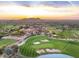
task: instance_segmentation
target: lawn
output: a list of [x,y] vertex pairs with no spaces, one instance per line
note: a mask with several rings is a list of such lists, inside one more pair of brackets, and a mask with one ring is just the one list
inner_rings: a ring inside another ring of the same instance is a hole
[[[79,42],[78,42],[64,41],[56,39],[57,40],[53,39],[50,39],[46,36],[36,35],[38,36],[33,36],[29,37],[25,44],[24,43],[21,47],[20,45],[20,51],[22,55],[30,57],[36,57],[40,55],[36,53],[36,50],[40,49],[43,48],[41,49],[50,48],[55,48],[61,50],[61,53],[70,55],[71,56],[75,57],[79,57]],[[46,43],[41,43],[37,45],[34,45],[33,42],[38,42],[36,41],[41,42],[39,41],[43,40],[46,39],[50,41]]]
[[0,48],[2,48],[4,46],[11,45],[9,44],[15,43],[15,41],[10,39],[2,39],[4,40],[0,40]]

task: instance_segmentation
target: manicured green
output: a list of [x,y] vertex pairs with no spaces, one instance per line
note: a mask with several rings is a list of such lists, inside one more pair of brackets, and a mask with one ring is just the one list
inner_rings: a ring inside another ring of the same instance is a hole
[[15,41],[11,39],[4,39],[0,40],[0,48],[1,48],[8,45],[15,43]]
[[[38,36],[30,36],[32,37],[28,38],[28,42],[27,40],[26,43],[21,46],[20,47],[20,51],[22,55],[30,57],[35,57],[40,55],[36,53],[36,50],[40,49],[43,48],[41,49],[50,48],[55,48],[61,50],[61,53],[67,54],[72,56],[75,57],[79,57],[79,42],[78,42],[64,41],[56,39],[50,39],[46,36],[36,35]],[[36,41],[40,42],[40,40],[45,40],[43,39],[47,39],[50,41],[46,43],[42,43],[38,45],[34,45],[33,42],[38,42]]]

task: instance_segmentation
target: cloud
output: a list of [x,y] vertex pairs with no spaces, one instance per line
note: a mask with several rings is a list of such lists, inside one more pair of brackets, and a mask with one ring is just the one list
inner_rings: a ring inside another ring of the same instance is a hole
[[[75,18],[79,19],[79,7],[77,6],[73,6],[61,7],[61,6],[57,8],[58,7],[53,6],[53,3],[53,2],[48,3],[50,2],[31,2],[27,3],[26,1],[26,3],[30,5],[29,7],[24,5],[20,5],[24,3],[25,4],[24,2],[17,2],[19,3],[15,2],[17,3],[13,2],[10,2],[10,4],[7,4],[3,3],[5,4],[0,4],[0,19],[16,19],[23,18],[36,17],[47,19],[77,19]],[[55,4],[60,5],[58,4],[56,3],[61,3],[65,4],[67,2],[55,2]],[[48,5],[50,4],[52,4],[52,5]],[[46,3],[47,5],[45,5]]]

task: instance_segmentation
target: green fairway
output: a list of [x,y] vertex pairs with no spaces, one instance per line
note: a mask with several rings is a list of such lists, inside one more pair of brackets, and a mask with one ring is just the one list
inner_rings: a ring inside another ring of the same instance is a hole
[[1,47],[9,45],[15,42],[14,40],[8,39],[2,39],[4,40],[0,40],[0,48],[3,48]]
[[[35,57],[40,55],[36,53],[36,50],[40,49],[51,48],[55,48],[61,50],[61,53],[67,54],[74,57],[79,57],[79,43],[78,42],[64,41],[56,39],[57,40],[53,39],[50,39],[46,36],[42,36],[38,35],[37,36],[33,36],[27,39],[29,40],[24,44],[21,46],[20,47],[20,51],[22,55],[30,57]],[[47,39],[50,41],[46,43],[41,43],[37,45],[34,45],[33,42],[38,42],[36,41],[40,42],[40,40],[45,40],[43,39]]]

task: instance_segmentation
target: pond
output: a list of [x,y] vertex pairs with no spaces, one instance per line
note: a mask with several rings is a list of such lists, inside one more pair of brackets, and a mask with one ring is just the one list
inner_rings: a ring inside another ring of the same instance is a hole
[[39,58],[74,58],[74,57],[64,54],[44,54],[46,55],[41,55],[37,57]]

